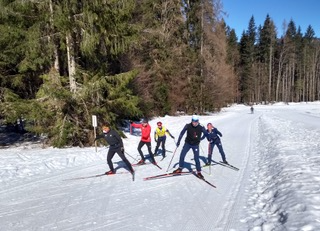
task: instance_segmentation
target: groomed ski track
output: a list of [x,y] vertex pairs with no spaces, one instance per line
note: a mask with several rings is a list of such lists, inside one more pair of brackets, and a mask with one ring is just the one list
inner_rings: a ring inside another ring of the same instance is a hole
[[[252,137],[256,136],[255,131],[258,115],[252,115],[243,112],[233,113],[220,119],[213,115],[202,119],[201,123],[213,122],[223,133],[222,141],[229,162],[240,168],[239,172],[218,165],[211,167],[211,175],[208,175],[208,168],[203,168],[204,178],[218,187],[212,188],[202,181],[190,175],[153,181],[143,181],[143,177],[164,173],[169,163],[173,153],[167,153],[168,157],[159,163],[163,169],[161,170],[152,165],[140,166],[136,168],[136,178],[133,183],[130,174],[122,174],[111,176],[103,176],[76,180],[77,177],[88,177],[103,173],[108,169],[103,157],[85,166],[80,166],[53,171],[45,176],[37,175],[23,181],[14,182],[9,187],[0,189],[1,201],[7,201],[0,209],[0,230],[7,230],[227,230],[238,227],[237,213],[241,213],[242,207],[238,208],[241,197],[238,196],[239,191],[243,190],[253,144]],[[175,154],[170,171],[177,167],[183,141]],[[207,149],[207,141],[202,141],[200,151],[202,164],[204,163]],[[186,158],[186,168],[194,168],[193,155],[190,151]],[[170,125],[170,131],[175,131],[176,137],[185,123]],[[120,164],[119,172],[128,171],[121,164],[120,160],[115,156],[114,165]],[[124,141],[129,140],[137,145],[140,138],[132,136]],[[175,150],[174,142],[167,141],[167,149]],[[214,160],[220,160],[220,156],[215,149],[213,156]],[[125,149],[132,155],[136,155],[137,151]]]

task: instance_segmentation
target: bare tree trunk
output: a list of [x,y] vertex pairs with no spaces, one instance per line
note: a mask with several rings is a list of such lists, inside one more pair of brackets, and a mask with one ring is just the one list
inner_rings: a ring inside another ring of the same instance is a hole
[[290,98],[291,102],[293,102],[294,92],[295,81],[294,83],[295,75],[294,77],[296,69],[295,60],[293,60],[292,69],[293,69],[290,77],[289,90],[290,95],[289,96],[288,101]]
[[280,100],[279,99],[279,95],[280,85],[282,75],[283,63],[284,52],[282,51],[281,51],[278,64],[278,71],[276,83],[275,102],[276,101]]
[[304,49],[304,54],[303,58],[304,56],[303,65],[303,80],[301,84],[302,84],[302,101],[306,101],[305,96],[305,89],[306,73],[306,61],[307,63],[306,58],[306,49]]
[[258,63],[257,68],[257,77],[254,92],[255,90],[255,96],[256,96],[254,100],[254,102],[258,102],[261,101],[261,92],[262,78],[263,80],[262,75],[263,71],[260,69],[263,69],[262,64]]
[[318,53],[318,49],[315,49],[315,52],[313,56],[312,67],[312,80],[311,84],[312,90],[311,92],[312,96],[312,101],[315,101],[316,99],[316,88],[317,84],[316,82],[317,66],[317,61]]
[[201,59],[200,76],[201,80],[200,93],[200,112],[203,112],[203,103],[204,99],[203,92],[203,59],[203,53],[204,37],[203,39],[204,34],[203,32],[204,28],[204,24],[203,19],[204,15],[203,8],[203,3],[201,3],[201,27],[200,44],[200,56],[202,60]]
[[316,81],[315,85],[317,86],[315,90],[316,90],[316,99],[314,100],[320,100],[320,62],[319,57],[320,59],[319,51],[317,48],[317,57],[316,55],[317,59],[316,68],[315,76],[316,80],[314,81]]
[[75,58],[73,52],[72,53],[73,47],[73,40],[70,32],[66,36],[67,55],[68,59],[68,65],[69,77],[70,91],[72,92],[76,92],[76,84],[75,75],[76,71]]
[[271,99],[271,95],[272,79],[272,45],[270,44],[269,60],[269,77],[268,92],[268,96],[270,102]]
[[55,33],[54,26],[54,19],[53,4],[52,0],[49,0],[50,19],[50,26],[52,35],[49,36],[49,41],[53,40],[51,41],[53,42],[54,56],[54,68],[58,73],[60,70],[59,61],[58,50],[57,46],[56,46],[54,37],[53,37]]

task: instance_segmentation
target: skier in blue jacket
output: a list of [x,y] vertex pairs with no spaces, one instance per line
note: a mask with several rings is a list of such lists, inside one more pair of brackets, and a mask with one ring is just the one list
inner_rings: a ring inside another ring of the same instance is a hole
[[[213,148],[214,148],[215,144],[218,147],[223,163],[228,164],[222,145],[220,138],[221,136],[222,138],[222,133],[216,128],[211,124],[213,123],[208,123],[207,126],[207,130],[208,134],[207,139],[209,143],[208,146],[208,162],[204,165],[207,166],[211,165]],[[204,136],[201,138],[203,139],[206,137]]]

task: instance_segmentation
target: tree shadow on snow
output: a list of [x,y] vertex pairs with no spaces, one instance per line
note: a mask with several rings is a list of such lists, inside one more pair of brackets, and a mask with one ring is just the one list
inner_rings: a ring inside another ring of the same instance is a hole
[[44,141],[39,137],[15,125],[1,125],[0,128],[0,149],[3,148],[8,148],[11,146],[19,146],[22,144],[26,142],[35,143],[40,143]]

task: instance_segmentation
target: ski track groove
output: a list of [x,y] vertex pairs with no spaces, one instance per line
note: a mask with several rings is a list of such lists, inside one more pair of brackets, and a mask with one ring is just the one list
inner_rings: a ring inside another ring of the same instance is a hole
[[[97,169],[97,167],[101,165],[101,166],[106,164],[99,161],[99,163],[95,163],[91,165],[86,167],[80,166],[78,166],[74,168],[68,169],[64,169],[62,172],[60,171],[55,172],[40,176],[32,176],[32,180],[33,181],[27,182],[22,183],[24,184],[18,185],[11,185],[6,189],[0,190],[0,194],[8,194],[34,186],[47,181],[50,180],[60,180],[61,176],[66,176],[66,179],[71,177],[73,172],[74,173],[79,173],[80,170],[84,170]],[[38,178],[37,180],[33,180],[33,179],[37,177]],[[53,176],[49,175],[51,174],[55,174]]]
[[237,209],[241,203],[243,192],[245,189],[245,184],[246,180],[250,174],[250,165],[252,154],[254,151],[254,134],[258,133],[255,131],[257,128],[257,122],[260,117],[257,116],[251,121],[248,136],[248,140],[246,144],[245,153],[241,166],[239,166],[239,171],[237,171],[239,174],[234,182],[238,182],[232,186],[231,192],[236,192],[233,194],[229,193],[226,204],[223,209],[224,213],[221,213],[217,220],[216,224],[214,228],[216,230],[238,230],[239,220],[236,219],[239,218],[239,215],[243,215]]

